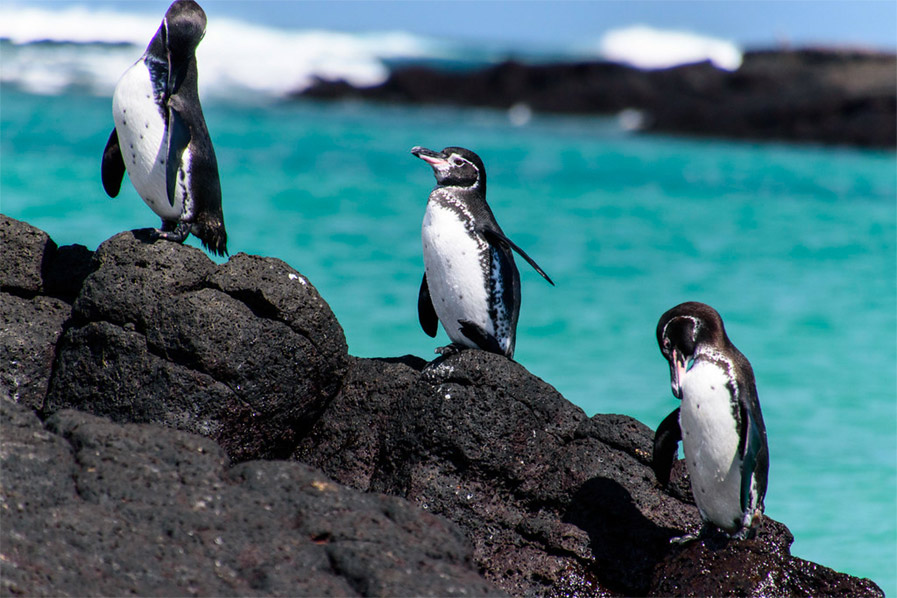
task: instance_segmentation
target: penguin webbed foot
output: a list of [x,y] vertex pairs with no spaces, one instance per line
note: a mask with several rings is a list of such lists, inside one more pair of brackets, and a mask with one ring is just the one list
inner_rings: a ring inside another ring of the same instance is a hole
[[184,242],[189,234],[192,226],[186,222],[180,222],[174,223],[167,221],[163,221],[161,229],[154,229],[151,234],[152,239],[163,239],[180,243]]
[[704,522],[697,534],[687,534],[677,537],[673,537],[669,540],[671,544],[682,545],[698,540],[701,540],[712,536],[715,530],[715,526],[706,522]]
[[445,357],[451,356],[459,353],[468,348],[464,346],[454,343],[441,347],[436,348],[434,351],[435,353]]

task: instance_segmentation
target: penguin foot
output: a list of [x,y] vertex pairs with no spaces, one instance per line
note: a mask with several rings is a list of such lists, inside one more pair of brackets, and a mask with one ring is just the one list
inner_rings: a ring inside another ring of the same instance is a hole
[[674,537],[670,539],[670,543],[673,544],[682,545],[696,540],[700,540],[712,535],[713,527],[705,522],[700,529],[697,534],[688,534],[678,537]]
[[442,347],[440,347],[435,349],[434,352],[444,357],[446,357],[457,354],[467,348],[463,346],[453,343]]
[[191,224],[186,222],[178,222],[172,229],[171,223],[163,221],[163,225],[161,229],[155,229],[152,234],[153,239],[164,239],[180,243],[183,243],[189,234],[191,229]]

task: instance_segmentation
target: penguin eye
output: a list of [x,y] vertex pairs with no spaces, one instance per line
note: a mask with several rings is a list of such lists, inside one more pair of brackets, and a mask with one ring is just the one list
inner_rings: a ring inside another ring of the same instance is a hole
[[461,158],[455,157],[452,162],[456,166],[461,166],[465,163],[464,162]]

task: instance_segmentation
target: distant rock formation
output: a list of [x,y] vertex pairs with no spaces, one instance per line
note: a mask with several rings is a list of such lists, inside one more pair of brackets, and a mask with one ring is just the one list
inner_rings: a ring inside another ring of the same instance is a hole
[[349,356],[341,327],[311,283],[280,260],[238,254],[219,267],[196,248],[163,241],[152,243],[144,231],[120,233],[92,253],[78,246],[58,247],[43,231],[0,215],[0,317],[0,423],[3,521],[0,585],[4,594],[395,595],[447,596],[822,595],[883,596],[875,584],[790,556],[791,535],[784,525],[766,518],[756,540],[735,543],[719,537],[674,547],[668,538],[700,526],[683,467],[677,462],[670,489],[658,488],[650,466],[652,430],[625,415],[587,415],[520,365],[499,355],[472,350],[428,363],[419,358],[362,359]]
[[708,62],[665,69],[648,71],[610,62],[527,64],[510,61],[476,71],[443,70],[422,66],[398,67],[382,85],[358,89],[343,81],[321,81],[295,96],[322,99],[361,99],[387,102],[491,107],[505,109],[524,105],[534,111],[575,114],[639,114],[630,124],[648,131],[757,140],[782,140],[888,148],[897,148],[897,56],[890,54],[810,49],[787,51],[758,51],[745,53],[741,67],[733,72],[720,69]]

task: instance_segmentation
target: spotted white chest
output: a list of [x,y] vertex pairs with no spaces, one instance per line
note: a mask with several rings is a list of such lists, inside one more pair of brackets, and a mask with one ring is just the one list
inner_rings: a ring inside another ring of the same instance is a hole
[[477,346],[461,333],[459,321],[469,321],[478,325],[489,334],[495,333],[489,313],[483,259],[489,252],[488,244],[478,234],[472,234],[468,223],[454,210],[431,200],[427,206],[422,227],[423,253],[428,285],[434,309],[449,337],[455,343],[471,347]]
[[739,526],[743,515],[740,502],[742,461],[738,453],[738,427],[733,413],[726,371],[715,363],[699,359],[685,375],[682,385],[682,403],[680,411],[680,425],[682,432],[684,453],[696,503],[705,520],[709,520],[722,529],[733,530]]
[[184,201],[189,182],[189,151],[184,152],[182,163],[179,170],[174,205],[170,204],[167,192],[166,176],[168,153],[168,137],[162,115],[153,97],[153,88],[149,73],[142,59],[125,72],[115,89],[113,97],[113,116],[122,156],[130,179],[138,193],[152,210],[163,219],[171,221],[181,220],[185,210]]

